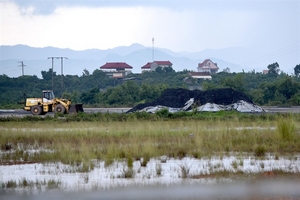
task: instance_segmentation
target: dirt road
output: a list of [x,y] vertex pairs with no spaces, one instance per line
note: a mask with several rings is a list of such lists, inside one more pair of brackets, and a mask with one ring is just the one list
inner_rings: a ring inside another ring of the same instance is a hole
[[[267,111],[265,112],[272,113],[300,113],[300,106],[283,107],[277,106],[262,106],[263,109]],[[84,112],[91,113],[95,113],[99,112],[104,113],[124,113],[131,109],[132,108],[128,108],[124,107],[126,108],[84,108]],[[6,110],[2,109],[1,111],[0,109],[0,117],[4,117],[15,116],[20,117],[29,116],[33,115],[30,112],[22,110],[23,109],[12,109]],[[47,113],[47,115],[52,115],[55,113]]]

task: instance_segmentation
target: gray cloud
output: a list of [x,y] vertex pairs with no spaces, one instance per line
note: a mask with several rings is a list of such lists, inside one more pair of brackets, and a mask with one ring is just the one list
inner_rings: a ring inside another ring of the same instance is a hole
[[51,14],[55,9],[58,5],[57,3],[58,1],[45,0],[41,1],[37,0],[25,0],[27,1],[21,0],[10,0],[15,3],[19,6],[21,11],[30,7],[34,7],[35,9],[34,13],[32,14]]
[[[277,1],[275,2],[271,0],[260,1],[258,0],[201,0],[203,1],[195,0],[9,0],[20,6],[20,10],[30,7],[34,7],[35,9],[33,14],[37,14],[44,15],[51,14],[57,7],[62,6],[73,7],[73,6],[96,7],[127,7],[138,6],[149,7],[147,6],[156,7],[162,7],[174,10],[193,9],[201,11],[206,10],[255,10],[260,9],[267,10],[272,9],[272,6],[279,3],[286,4],[286,1]],[[292,2],[296,0],[294,0],[287,0]]]
[[[146,1],[134,0],[24,0],[10,0],[15,3],[19,6],[21,10],[31,7],[34,7],[35,9],[33,14],[39,14],[44,15],[51,14],[57,7],[62,6],[72,7],[73,6],[98,7],[121,7],[142,6],[146,6],[165,7],[175,9],[180,9],[184,6],[188,5],[192,2],[197,3],[197,1],[167,0],[153,0],[149,1],[145,0]],[[190,2],[187,5],[186,2]]]

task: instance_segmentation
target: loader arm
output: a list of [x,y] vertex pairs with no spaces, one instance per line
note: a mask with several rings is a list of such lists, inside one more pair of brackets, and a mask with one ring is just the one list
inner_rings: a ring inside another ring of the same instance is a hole
[[58,106],[56,105],[60,104],[66,109],[66,113],[69,113],[69,110],[71,105],[71,101],[66,99],[59,99],[55,98],[54,101],[53,107]]

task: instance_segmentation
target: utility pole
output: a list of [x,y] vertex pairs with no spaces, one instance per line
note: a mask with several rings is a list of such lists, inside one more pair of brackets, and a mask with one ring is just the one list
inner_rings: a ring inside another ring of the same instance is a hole
[[63,96],[64,84],[63,69],[63,59],[69,59],[66,57],[60,57],[61,61],[61,74],[62,78],[61,83],[61,98]]
[[48,57],[48,59],[52,59],[52,92],[53,90],[54,83],[53,80],[53,74],[54,62],[54,58],[59,59],[59,57]]
[[24,65],[23,61],[18,62],[21,63],[20,67],[22,67],[22,76],[24,76],[24,67],[27,65]]
[[152,60],[154,63],[154,38],[152,38]]

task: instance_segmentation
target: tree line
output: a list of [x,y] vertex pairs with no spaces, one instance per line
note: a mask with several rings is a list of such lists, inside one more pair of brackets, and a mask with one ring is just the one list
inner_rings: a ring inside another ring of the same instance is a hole
[[300,105],[300,64],[294,67],[294,75],[289,75],[280,71],[278,63],[273,63],[268,66],[269,72],[265,74],[255,71],[235,73],[230,73],[226,70],[212,75],[212,80],[193,79],[189,74],[188,70],[176,72],[171,68],[158,68],[152,72],[145,72],[141,74],[131,74],[122,79],[117,79],[109,78],[105,73],[98,69],[94,70],[91,74],[87,69],[84,69],[81,76],[75,75],[57,75],[51,68],[47,71],[41,71],[42,79],[35,76],[22,76],[15,78],[8,77],[7,75],[0,75],[0,102],[1,108],[8,108],[23,107],[20,103],[24,102],[24,94],[28,97],[40,97],[42,90],[49,89],[53,89],[56,96],[60,98],[66,98],[71,100],[75,103],[82,103],[86,106],[112,107],[123,106],[133,106],[142,103],[155,100],[167,88],[198,88],[205,90],[220,88],[231,88],[243,92],[255,103],[259,105],[283,105],[285,106]]

